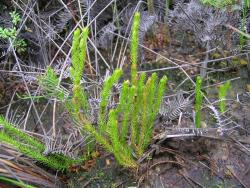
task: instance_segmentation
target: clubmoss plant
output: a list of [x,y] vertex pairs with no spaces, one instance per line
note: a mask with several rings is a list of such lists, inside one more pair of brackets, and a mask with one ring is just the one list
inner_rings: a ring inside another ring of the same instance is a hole
[[[145,83],[146,77],[144,73],[138,76],[137,71],[137,65],[138,37],[139,23],[138,21],[141,14],[137,13],[135,15],[132,32],[131,51],[132,60],[131,73],[131,77],[132,85],[128,80],[123,82],[118,104],[117,107],[108,112],[107,106],[111,90],[122,74],[122,70],[116,70],[104,83],[103,89],[101,93],[101,101],[98,128],[94,128],[94,126],[90,124],[84,127],[95,137],[97,141],[105,147],[109,151],[113,153],[119,163],[127,167],[135,167],[137,166],[135,158],[140,158],[152,139],[153,127],[156,116],[160,107],[161,101],[166,87],[167,77],[163,77],[158,83],[157,73],[152,74]],[[131,144],[128,143],[130,139]],[[137,78],[139,78],[138,83]]]
[[44,156],[43,153],[45,149],[45,145],[34,138],[28,135],[20,130],[16,128],[2,117],[1,115],[0,117],[0,124],[3,128],[0,131],[0,141],[11,145],[17,149],[18,151],[47,166],[54,169],[62,171],[66,169],[75,162],[74,160],[65,156],[60,155],[48,156]]
[[87,96],[84,90],[81,86],[81,80],[82,78],[85,65],[86,57],[87,44],[88,32],[88,28],[84,28],[81,34],[79,27],[74,33],[72,48],[72,65],[70,69],[71,81],[72,79],[73,85],[73,94],[72,98],[71,103],[73,107],[73,111],[72,113],[74,116],[82,119],[82,121],[87,121],[80,111],[82,110],[86,113],[88,109],[88,101]]
[[203,94],[201,90],[202,82],[202,80],[200,76],[199,75],[196,79],[195,96],[195,122],[196,128],[201,128],[201,111],[203,98]]
[[9,178],[2,176],[0,176],[0,181],[2,182],[6,182],[11,184],[15,186],[17,186],[23,188],[36,188],[33,186],[29,185],[25,183],[20,180],[19,181]]
[[226,103],[225,99],[227,95],[229,90],[231,87],[231,83],[232,82],[228,81],[227,82],[219,87],[219,91],[220,107],[220,112],[223,113],[226,111]]
[[[134,96],[134,89],[129,87],[129,82],[125,81],[123,84],[122,90],[120,94],[120,99],[117,108],[109,110],[109,114],[107,107],[110,95],[111,90],[122,74],[122,70],[116,70],[111,76],[107,78],[104,84],[101,94],[101,100],[99,116],[98,127],[96,128],[90,124],[84,126],[85,130],[92,134],[99,143],[108,151],[114,154],[115,157],[120,164],[127,167],[135,167],[137,166],[132,156],[132,153],[126,141],[127,137],[128,127],[128,117],[130,114],[132,104],[132,100]],[[122,112],[126,114],[121,123],[118,124],[118,116],[122,116]]]
[[70,105],[73,110],[73,116],[83,130],[84,130],[94,137],[96,141],[104,147],[108,151],[114,154],[115,157],[120,164],[126,167],[133,168],[137,167],[136,159],[140,158],[148,146],[152,138],[154,122],[158,113],[163,95],[166,89],[167,77],[165,76],[159,81],[156,73],[152,74],[146,81],[146,74],[142,73],[140,76],[137,72],[138,36],[140,21],[140,13],[136,12],[135,15],[132,30],[131,53],[131,59],[132,63],[131,68],[131,81],[127,80],[122,83],[122,87],[119,96],[119,100],[116,106],[111,108],[108,106],[114,85],[118,83],[123,73],[123,71],[119,69],[114,71],[113,74],[105,79],[100,95],[101,102],[99,106],[98,121],[98,125],[92,125],[86,115],[88,104],[88,96],[81,85],[80,81],[82,77],[83,73],[86,54],[87,35],[88,33],[86,28],[83,30],[82,37],[79,29],[76,30],[74,34],[72,52],[72,65],[70,71],[73,84],[73,89],[72,100],[69,100]]
[[142,121],[138,126],[141,124],[141,127],[138,132],[142,133],[140,134],[137,149],[138,147],[138,155],[141,156],[148,145],[149,144],[152,137],[153,129],[154,122],[159,110],[161,103],[162,98],[164,94],[166,87],[167,77],[165,76],[160,80],[159,85],[157,79],[157,75],[155,72],[147,81],[145,86],[144,86],[142,102],[139,106],[141,109],[139,108],[139,112],[141,110],[142,114],[138,116],[140,117],[141,115]]
[[[100,113],[99,127],[97,128],[89,124],[84,126],[87,131],[92,134],[99,143],[104,146],[104,148],[113,153],[119,163],[124,166],[132,168],[137,166],[134,156],[135,154],[137,158],[141,157],[150,142],[152,137],[154,121],[158,112],[165,89],[167,78],[163,77],[158,84],[156,73],[151,76],[146,83],[144,83],[145,77],[143,73],[137,87],[129,84],[131,83],[128,81],[123,82],[118,104],[116,108],[110,110],[107,118],[107,108],[103,117],[101,111]],[[103,91],[108,89],[104,88],[109,84],[104,83]],[[112,81],[113,74],[106,82]],[[138,100],[140,94],[142,98]],[[131,144],[129,144],[128,140],[131,140]]]
[[133,85],[136,85],[137,81],[137,69],[138,53],[139,39],[139,35],[140,21],[141,17],[139,12],[136,12],[134,16],[132,28],[131,48],[131,80]]
[[103,88],[101,92],[101,99],[100,106],[99,119],[98,123],[99,123],[100,130],[102,131],[106,128],[104,128],[107,115],[108,110],[107,108],[111,92],[112,87],[113,89],[114,84],[116,84],[121,76],[123,75],[122,70],[119,69],[115,71],[114,72],[110,77],[108,77],[104,83]]
[[3,127],[3,131],[1,132],[11,137],[17,137],[17,139],[22,141],[22,143],[27,144],[35,148],[40,151],[42,151],[44,149],[44,145],[35,139],[31,137],[23,132],[14,127],[14,126],[4,119],[4,117],[0,116],[0,125],[4,126]]
[[140,136],[139,135],[139,126],[138,121],[139,123],[141,116],[140,118],[140,113],[141,113],[140,109],[142,109],[143,105],[143,94],[145,85],[144,83],[146,78],[146,74],[144,72],[142,75],[141,73],[138,84],[136,91],[137,92],[136,97],[134,103],[134,107],[133,114],[134,114],[131,118],[131,143],[135,148],[137,144]]

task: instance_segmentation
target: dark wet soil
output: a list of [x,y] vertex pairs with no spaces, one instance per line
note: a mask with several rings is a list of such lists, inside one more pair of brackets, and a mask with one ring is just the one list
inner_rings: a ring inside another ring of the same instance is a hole
[[[144,180],[141,184],[141,187],[216,187],[250,187],[249,175],[250,171],[249,165],[250,159],[250,152],[237,144],[229,138],[218,139],[210,139],[201,137],[199,138],[179,139],[174,141],[170,140],[165,142],[164,146],[160,147],[160,154],[152,159],[149,164],[147,170],[144,175]],[[248,147],[250,143],[248,138]]]

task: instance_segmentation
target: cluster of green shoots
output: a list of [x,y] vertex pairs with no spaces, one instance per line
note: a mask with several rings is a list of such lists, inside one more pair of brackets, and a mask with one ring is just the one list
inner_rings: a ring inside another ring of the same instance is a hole
[[[88,28],[84,28],[83,30],[77,29],[74,33],[72,48],[72,64],[70,70],[71,79],[73,84],[72,95],[66,99],[67,108],[72,116],[78,123],[84,131],[90,134],[100,144],[108,151],[112,153],[120,164],[126,167],[133,168],[137,167],[136,160],[141,157],[148,146],[152,138],[154,123],[160,107],[162,98],[166,89],[167,77],[165,76],[159,80],[156,73],[152,74],[150,78],[146,78],[146,74],[137,74],[138,43],[140,20],[140,13],[136,12],[133,21],[131,43],[131,80],[126,80],[122,83],[122,87],[119,96],[119,100],[115,108],[109,109],[108,106],[114,85],[118,83],[124,72],[120,69],[115,70],[112,75],[105,79],[100,95],[101,102],[99,106],[98,121],[98,125],[93,125],[88,118],[87,112],[89,112],[88,94],[84,89],[81,83],[85,65],[88,33]],[[42,86],[49,94],[58,98],[64,98],[60,91],[51,89],[46,83],[53,83],[52,86],[57,84],[56,76],[49,73],[56,74],[48,69],[47,74],[45,74],[41,80]]]
[[99,143],[108,151],[114,154],[115,157],[121,165],[132,168],[137,167],[136,159],[141,157],[151,140],[153,131],[154,122],[159,109],[166,85],[167,79],[165,76],[159,82],[158,79],[157,74],[154,74],[146,80],[146,74],[138,75],[137,70],[138,37],[140,21],[140,13],[135,13],[132,29],[131,48],[131,81],[127,80],[122,83],[122,88],[119,97],[119,101],[116,107],[108,111],[108,106],[113,86],[119,81],[123,73],[120,69],[115,70],[112,75],[105,80],[100,96],[101,99],[98,117],[98,126],[96,127],[89,122],[84,112],[87,112],[88,108],[87,96],[80,84],[80,80],[82,76],[84,67],[86,48],[88,29],[84,28],[82,33],[82,37],[80,39],[80,29],[76,30],[74,34],[72,53],[72,66],[70,71],[73,83],[73,96],[71,100],[72,113],[78,122],[82,125],[83,129],[92,135],[98,143]]
[[20,130],[15,127],[4,118],[4,117],[0,116],[0,125],[2,126],[2,130],[0,130],[0,141],[10,145],[17,149],[18,151],[39,162],[53,169],[59,170],[61,171],[66,169],[75,162],[74,160],[65,156],[56,154],[57,155],[46,156],[45,157],[43,153],[45,149],[45,145],[36,139],[32,137]]
[[[81,85],[81,79],[83,75],[85,65],[87,46],[88,28],[84,28],[82,32],[78,28],[74,33],[72,48],[72,65],[70,69],[71,78],[73,85],[72,96],[66,99],[67,107],[74,118],[85,132],[87,132],[94,137],[96,141],[104,147],[108,151],[112,153],[120,164],[126,167],[133,168],[137,167],[137,159],[141,157],[149,145],[152,138],[154,123],[159,110],[166,87],[167,80],[166,76],[159,80],[156,72],[147,78],[145,73],[137,74],[138,39],[140,22],[140,13],[136,12],[133,20],[131,42],[131,79],[123,81],[119,96],[119,100],[117,106],[110,109],[108,107],[113,87],[118,83],[124,72],[119,69],[115,70],[112,75],[105,80],[100,94],[101,101],[99,106],[98,121],[97,126],[90,123],[87,113],[89,111],[88,94]],[[56,89],[47,89],[53,87],[58,86],[58,80],[53,70],[49,68],[41,83],[42,86],[50,96],[65,100],[65,96],[61,90]],[[202,110],[202,106],[204,94],[202,91],[202,79],[198,76],[196,80],[195,97],[195,123],[197,128],[201,128]],[[229,81],[225,85],[221,86],[219,91],[220,105],[221,112],[225,112],[225,97],[229,89]]]
[[10,40],[12,43],[14,47],[18,53],[23,53],[25,50],[27,45],[25,41],[24,40],[17,37],[17,27],[18,25],[21,21],[20,15],[15,11],[14,11],[10,13],[11,19],[13,26],[12,28],[6,28],[0,27],[0,38],[4,39],[5,40]]
[[[195,96],[195,122],[196,128],[201,128],[201,118],[202,112],[201,114],[202,109],[202,105],[204,94],[201,89],[202,87],[202,80],[200,76],[199,75],[196,79]],[[219,95],[220,103],[219,102],[220,112],[223,113],[226,111],[226,100],[225,100],[230,88],[231,88],[231,83],[232,82],[228,81],[226,83],[220,86],[218,91]]]

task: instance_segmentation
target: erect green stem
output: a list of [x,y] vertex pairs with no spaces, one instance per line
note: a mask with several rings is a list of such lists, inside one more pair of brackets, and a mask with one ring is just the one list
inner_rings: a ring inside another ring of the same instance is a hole
[[226,111],[226,107],[225,98],[231,86],[231,85],[230,81],[227,81],[227,82],[219,87],[219,91],[220,107],[220,112],[223,113]]
[[147,0],[148,11],[150,15],[153,15],[154,13],[154,0]]
[[136,85],[137,81],[137,61],[138,55],[139,37],[140,19],[140,13],[138,12],[136,12],[134,16],[132,28],[131,48],[131,63],[132,61],[131,70],[131,80],[133,85]]
[[201,90],[202,82],[202,80],[200,76],[198,76],[196,80],[195,97],[195,120],[196,128],[201,128],[201,111],[203,96],[203,94]]
[[82,32],[82,37],[81,34],[79,27],[74,33],[72,47],[72,53],[71,51],[72,57],[72,65],[70,68],[70,72],[72,80],[74,85],[79,85],[82,77],[85,64],[87,47],[88,29],[89,28],[84,28]]

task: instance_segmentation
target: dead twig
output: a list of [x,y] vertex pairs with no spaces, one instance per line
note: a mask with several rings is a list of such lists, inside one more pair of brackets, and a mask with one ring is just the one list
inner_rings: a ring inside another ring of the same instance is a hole
[[151,169],[159,165],[166,164],[166,163],[170,163],[179,165],[183,167],[185,167],[187,166],[179,162],[175,161],[165,160],[166,161],[161,161],[154,164],[149,167],[149,169]]
[[242,181],[237,175],[234,171],[233,169],[228,166],[227,167],[227,168],[230,172],[235,178],[235,180],[236,178],[238,182],[245,188],[249,187],[245,185]]

